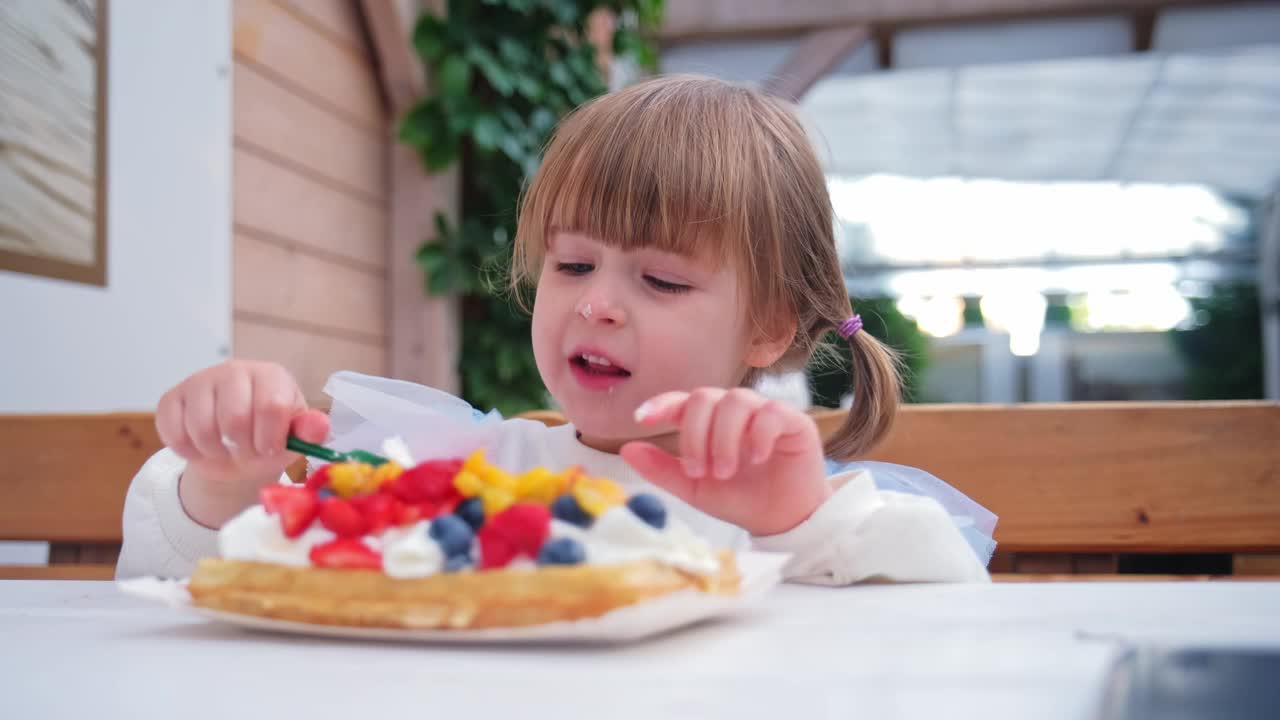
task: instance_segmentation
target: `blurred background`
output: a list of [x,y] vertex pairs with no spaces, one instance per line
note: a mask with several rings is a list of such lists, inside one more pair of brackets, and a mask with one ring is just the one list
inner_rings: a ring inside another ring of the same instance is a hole
[[[747,83],[796,102],[826,168],[847,287],[869,330],[905,353],[912,402],[975,403],[1280,398],[1280,252],[1280,3],[1177,0],[985,0],[873,2],[869,0],[296,0],[8,0],[0,5],[0,210],[0,412],[149,411],[163,391],[194,370],[232,356],[281,362],[297,376],[308,398],[323,407],[325,378],[347,368],[432,384],[508,414],[550,405],[527,347],[528,322],[500,289],[520,190],[557,120],[581,102],[654,73],[702,73]],[[837,360],[814,364],[803,377],[771,378],[764,391],[802,405],[840,405],[848,394],[850,371]]]
[[[751,83],[795,99],[814,134],[828,177],[846,280],[856,308],[881,316],[878,330],[910,355],[912,400],[920,402],[1030,402],[1277,398],[1277,191],[1280,187],[1280,5],[1273,3],[788,3],[785,12],[771,2],[668,3],[659,61],[662,72],[698,72]],[[839,372],[815,371],[817,403],[839,402]]]

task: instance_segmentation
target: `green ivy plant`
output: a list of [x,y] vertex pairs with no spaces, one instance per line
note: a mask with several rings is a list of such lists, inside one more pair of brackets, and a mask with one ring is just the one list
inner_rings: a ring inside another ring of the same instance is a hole
[[506,290],[505,278],[514,236],[517,204],[523,184],[537,169],[541,152],[558,120],[574,108],[608,89],[585,29],[591,13],[610,10],[615,16],[614,57],[634,59],[641,67],[654,68],[657,54],[648,39],[660,23],[663,0],[449,0],[443,17],[427,12],[417,21],[412,42],[430,77],[432,93],[415,104],[400,121],[399,138],[417,151],[428,171],[439,171],[457,162],[461,171],[461,222],[455,223],[439,213],[435,219],[436,236],[422,245],[417,256],[430,294],[456,294],[461,298],[462,338],[460,365],[463,397],[479,409],[497,408],[504,416],[547,405],[547,396],[533,360],[528,316],[519,311]]

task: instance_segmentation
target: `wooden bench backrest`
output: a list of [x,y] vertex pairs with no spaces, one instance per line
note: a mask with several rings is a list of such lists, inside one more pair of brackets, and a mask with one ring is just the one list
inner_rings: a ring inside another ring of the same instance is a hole
[[[914,465],[943,478],[1000,516],[996,536],[1005,552],[1263,552],[1280,550],[1280,404],[1261,402],[1196,403],[1117,403],[1002,406],[909,406],[901,413],[888,440],[873,452],[872,459]],[[816,413],[820,427],[827,432],[840,424],[841,412]]]
[[[1263,402],[1134,404],[1124,403],[1002,406],[917,405],[904,407],[889,439],[870,458],[923,468],[948,481],[1000,516],[997,535],[1002,551],[1127,553],[1170,552],[1274,553],[1280,550],[1280,404]],[[160,445],[149,413],[0,417],[0,540],[49,540],[58,543],[119,543],[124,495],[133,474]],[[815,418],[825,433],[836,428],[842,411],[816,411]],[[531,414],[549,425],[563,421],[555,412]]]

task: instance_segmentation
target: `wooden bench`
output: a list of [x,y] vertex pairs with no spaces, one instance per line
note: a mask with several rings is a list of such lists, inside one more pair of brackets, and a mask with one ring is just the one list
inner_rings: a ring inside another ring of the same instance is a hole
[[[914,465],[942,477],[1001,516],[996,534],[1000,547],[991,569],[1002,579],[1142,578],[1115,574],[1118,556],[1149,553],[1214,553],[1231,555],[1233,577],[1280,576],[1280,404],[1268,402],[1122,403],[1002,406],[922,405],[905,406],[890,438],[873,453],[872,459]],[[49,567],[0,567],[0,577],[109,579],[118,553],[124,495],[133,474],[160,445],[150,413],[133,414],[0,416],[0,540],[44,540],[52,542]],[[814,417],[825,432],[839,425],[841,411],[817,411]],[[564,421],[553,412],[528,414],[550,424]]]

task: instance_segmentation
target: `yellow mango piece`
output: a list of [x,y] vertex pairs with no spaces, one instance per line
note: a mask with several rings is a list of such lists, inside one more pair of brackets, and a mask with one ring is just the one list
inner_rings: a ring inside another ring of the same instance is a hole
[[602,478],[584,478],[579,479],[573,486],[572,492],[579,505],[584,511],[593,516],[599,516],[611,508],[626,502],[626,491],[615,482]]
[[550,504],[558,494],[561,486],[558,476],[543,467],[536,467],[524,473],[517,478],[516,494],[520,500],[546,504]]
[[397,478],[404,472],[404,468],[392,461],[390,461],[374,468],[372,476],[371,484],[374,490],[380,488],[385,484],[393,481]]
[[345,498],[368,492],[373,478],[373,466],[363,463],[345,462],[331,465],[329,471],[329,487],[338,495]]
[[485,487],[484,483],[478,475],[464,467],[464,469],[458,472],[453,481],[454,486],[462,496],[469,498],[479,495]]
[[491,517],[513,505],[517,501],[514,493],[505,489],[489,486],[485,486],[480,493],[481,501],[486,517]]
[[484,471],[488,466],[483,449],[480,449],[473,452],[464,462],[461,471],[470,472],[478,476],[482,476]]

